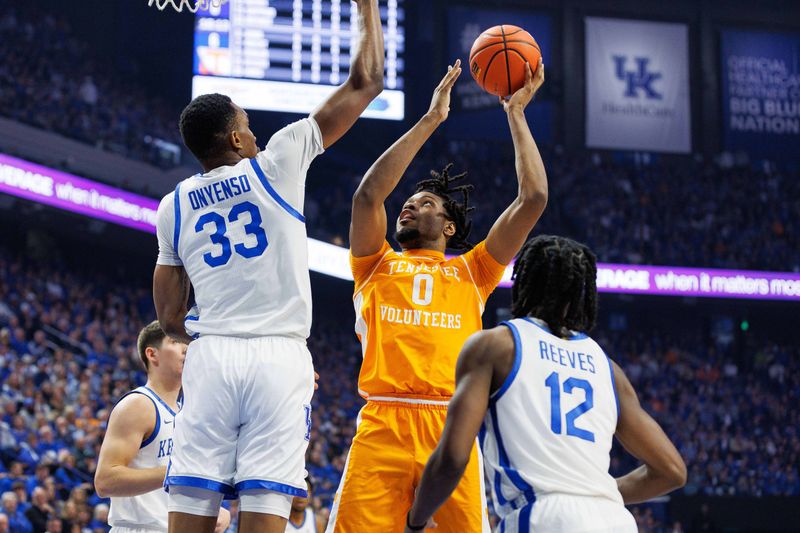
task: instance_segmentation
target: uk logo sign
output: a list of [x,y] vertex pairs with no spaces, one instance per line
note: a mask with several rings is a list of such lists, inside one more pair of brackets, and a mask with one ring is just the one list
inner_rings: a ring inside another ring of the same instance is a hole
[[614,55],[613,59],[615,70],[615,75],[618,80],[625,82],[625,89],[624,96],[627,98],[638,98],[642,96],[651,100],[663,100],[663,94],[657,91],[653,84],[658,80],[662,78],[662,73],[648,70],[650,59],[646,57],[633,57],[633,69],[627,70],[628,62],[628,56]]

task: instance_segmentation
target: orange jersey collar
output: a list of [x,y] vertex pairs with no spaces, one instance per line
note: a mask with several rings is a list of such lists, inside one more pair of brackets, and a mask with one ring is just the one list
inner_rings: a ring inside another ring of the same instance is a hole
[[405,257],[412,257],[429,258],[435,260],[444,260],[446,255],[442,252],[435,250],[418,248],[420,249],[406,249],[402,250],[401,255]]

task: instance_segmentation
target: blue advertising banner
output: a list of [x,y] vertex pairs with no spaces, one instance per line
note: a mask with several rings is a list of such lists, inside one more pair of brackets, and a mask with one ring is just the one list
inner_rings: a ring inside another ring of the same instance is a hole
[[800,34],[773,33],[730,30],[723,30],[721,37],[721,61],[723,136],[725,148],[732,151],[745,151],[754,156],[780,159],[797,156],[800,149]]
[[[509,24],[521,27],[530,33],[540,46],[546,69],[551,59],[551,17],[533,12],[502,9],[480,9],[473,7],[449,7],[448,12],[448,42],[447,59],[448,65],[460,58],[465,69],[454,88],[451,103],[451,113],[446,124],[447,137],[458,139],[503,139],[510,138],[507,120],[497,97],[486,92],[476,83],[468,71],[469,53],[475,39],[486,29],[501,24]],[[537,99],[528,106],[526,114],[535,138],[541,142],[552,141],[552,129],[554,118],[554,106],[552,102]]]

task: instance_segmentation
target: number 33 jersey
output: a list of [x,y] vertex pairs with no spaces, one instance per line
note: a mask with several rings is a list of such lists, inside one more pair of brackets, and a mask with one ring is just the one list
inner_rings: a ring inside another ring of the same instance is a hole
[[194,289],[198,313],[188,317],[187,328],[198,336],[204,334],[241,337],[282,336],[305,338],[309,335],[311,316],[311,294],[308,267],[308,248],[303,207],[306,173],[312,160],[323,151],[321,132],[313,118],[306,118],[281,129],[273,135],[265,149],[252,159],[245,159],[234,165],[219,167],[207,173],[193,176],[179,183],[175,190],[162,200],[157,213],[157,230],[159,245],[158,265],[184,266]]
[[377,399],[398,397],[403,399],[448,400],[454,391],[456,362],[461,348],[468,337],[482,328],[481,317],[486,299],[501,280],[506,267],[491,257],[483,241],[468,253],[448,259],[439,251],[417,249],[396,252],[385,242],[378,254],[362,257],[351,256],[351,266],[355,281],[354,302],[356,317],[355,329],[362,345],[363,361],[359,377],[359,393],[365,398]]
[[597,497],[618,503],[623,514],[622,500],[615,481],[609,473],[610,451],[618,419],[618,403],[610,360],[594,340],[583,334],[575,334],[566,339],[551,334],[545,323],[533,318],[521,318],[502,323],[512,332],[515,346],[515,362],[505,382],[491,397],[488,410],[479,436],[487,477],[490,483],[497,513],[501,518],[546,496],[554,494]]

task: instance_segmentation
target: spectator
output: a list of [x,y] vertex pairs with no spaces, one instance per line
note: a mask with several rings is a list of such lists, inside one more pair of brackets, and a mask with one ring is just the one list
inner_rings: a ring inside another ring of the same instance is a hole
[[63,529],[62,522],[59,518],[55,517],[50,517],[47,522],[47,526],[46,533],[62,533]]
[[3,511],[8,520],[9,529],[14,533],[32,533],[32,527],[26,516],[18,509],[18,503],[17,496],[14,492],[8,491],[2,494],[2,501]]
[[33,491],[31,498],[31,505],[25,514],[32,526],[33,533],[44,533],[47,529],[47,523],[50,517],[54,515],[54,511],[47,501],[47,493],[43,488],[37,486]]
[[98,505],[94,509],[94,514],[93,519],[89,525],[89,527],[93,533],[106,533],[111,529],[108,525],[108,521],[109,505],[103,503]]

